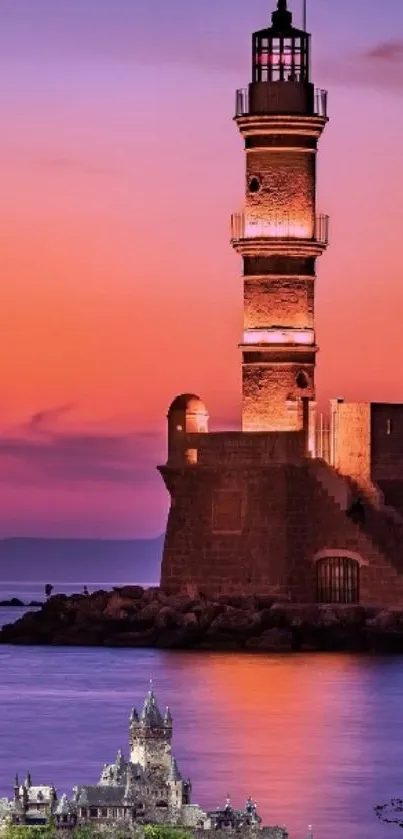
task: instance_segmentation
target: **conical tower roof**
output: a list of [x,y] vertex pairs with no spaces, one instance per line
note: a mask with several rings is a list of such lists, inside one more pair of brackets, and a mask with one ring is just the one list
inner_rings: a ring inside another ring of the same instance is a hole
[[138,722],[139,718],[137,711],[135,707],[133,707],[130,716],[130,722]]
[[167,725],[172,725],[173,721],[172,715],[169,707],[167,705],[166,707],[164,717],[164,724]]
[[150,727],[163,727],[164,723],[162,716],[158,707],[152,687],[150,682],[150,688],[144,702],[140,717],[140,721],[141,723]]
[[169,772],[168,781],[181,781],[182,777],[178,767],[176,759],[172,756],[171,759],[171,763]]

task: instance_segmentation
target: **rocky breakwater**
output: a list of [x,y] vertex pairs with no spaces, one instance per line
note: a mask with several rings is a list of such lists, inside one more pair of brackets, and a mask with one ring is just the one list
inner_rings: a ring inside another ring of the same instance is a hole
[[221,597],[213,601],[201,595],[191,597],[186,595],[167,596],[159,588],[145,589],[138,586],[126,586],[109,592],[101,591],[88,595],[58,595],[50,598],[39,611],[27,613],[13,624],[6,625],[0,633],[0,643],[30,645],[66,645],[148,647],[187,649],[263,651],[287,652],[298,651],[316,651],[403,652],[403,611],[391,611],[373,607],[306,604],[299,605],[276,601],[269,597]]

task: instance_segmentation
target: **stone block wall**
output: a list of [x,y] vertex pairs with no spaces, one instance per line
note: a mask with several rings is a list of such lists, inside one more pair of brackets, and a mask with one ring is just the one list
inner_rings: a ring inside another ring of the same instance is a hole
[[199,466],[227,467],[243,465],[271,465],[275,463],[288,463],[298,461],[305,455],[305,433],[302,429],[298,431],[293,431],[286,434],[279,432],[257,432],[246,434],[242,432],[211,432],[207,434],[186,434],[185,446],[197,452],[196,460]]
[[244,329],[262,329],[281,326],[287,328],[314,329],[314,277],[289,277],[267,276],[265,277],[244,278]]
[[395,480],[403,481],[403,404],[370,403],[370,425],[371,471],[372,478],[375,482],[384,480],[391,481]]
[[315,558],[322,551],[338,556],[343,550],[359,557],[361,602],[400,606],[403,602],[403,547],[393,553],[388,535],[391,525],[381,510],[376,510],[367,525],[355,524],[315,471],[315,461],[305,460],[260,465],[232,455],[227,463],[188,466],[181,469],[165,466],[160,469],[172,500],[168,521],[162,566],[161,585],[168,592],[196,590],[210,596],[222,594],[266,594],[287,597],[297,602],[313,602],[316,597],[316,571]]
[[[246,201],[245,212],[248,219],[260,221],[265,220],[287,221],[301,231],[301,235],[308,238],[313,235],[315,212],[315,153],[296,150],[270,148],[272,149],[247,149],[246,172]],[[253,177],[257,178],[261,186],[259,191],[251,192],[248,187]]]
[[[302,391],[304,396],[314,399],[314,372],[315,356],[313,352],[307,357],[296,358],[294,362],[284,361],[279,364],[277,358],[271,358],[263,365],[244,362],[242,370],[243,388],[242,423],[244,432],[258,431],[263,429],[282,431],[291,431],[298,427],[298,404],[297,399],[301,397],[301,391],[298,385],[298,376],[301,372],[306,376],[307,387]],[[252,354],[247,353],[244,359],[249,360]]]

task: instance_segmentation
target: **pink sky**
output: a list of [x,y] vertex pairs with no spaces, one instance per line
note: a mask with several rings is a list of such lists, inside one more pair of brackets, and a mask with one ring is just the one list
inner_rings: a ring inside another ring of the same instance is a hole
[[[0,92],[2,111],[0,158],[2,189],[0,236],[2,276],[0,387],[2,412],[0,447],[0,535],[145,536],[163,532],[168,500],[155,466],[165,458],[165,413],[174,394],[191,390],[201,395],[210,410],[212,428],[238,427],[240,398],[240,360],[238,350],[242,321],[241,264],[229,246],[229,215],[241,208],[244,171],[242,144],[232,120],[235,89],[250,81],[250,34],[268,23],[271,3],[209,0],[201,6],[178,0],[173,5],[159,0],[58,0],[56,14],[54,0],[5,0],[0,11]],[[314,83],[329,88],[330,122],[320,146],[318,210],[331,215],[331,246],[317,266],[318,399],[323,406],[331,396],[378,401],[403,401],[401,315],[403,306],[401,229],[403,206],[401,149],[403,129],[400,101],[403,85],[402,0],[390,0],[386,16],[383,2],[354,1],[310,0],[309,26],[314,36]]]

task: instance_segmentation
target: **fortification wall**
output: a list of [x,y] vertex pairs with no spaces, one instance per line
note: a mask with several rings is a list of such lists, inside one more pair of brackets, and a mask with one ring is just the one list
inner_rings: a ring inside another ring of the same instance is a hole
[[197,463],[201,466],[225,466],[256,465],[265,466],[280,463],[293,463],[304,457],[305,449],[305,434],[303,430],[291,432],[253,432],[246,434],[242,432],[230,432],[186,435],[185,444],[189,449],[197,451]]
[[[346,511],[315,472],[315,462],[303,460],[298,463],[275,464],[265,466],[189,467],[181,469],[162,467],[161,472],[173,499],[169,515],[162,567],[161,585],[168,592],[197,590],[213,597],[222,594],[269,594],[276,597],[282,596],[298,602],[313,602],[316,598],[316,572],[315,557],[323,551],[336,557],[345,551],[360,556],[360,589],[362,602],[399,606],[403,601],[403,577],[398,574],[394,563],[382,549],[383,540],[374,541],[372,534],[350,519]],[[377,531],[383,523],[379,520]]]

